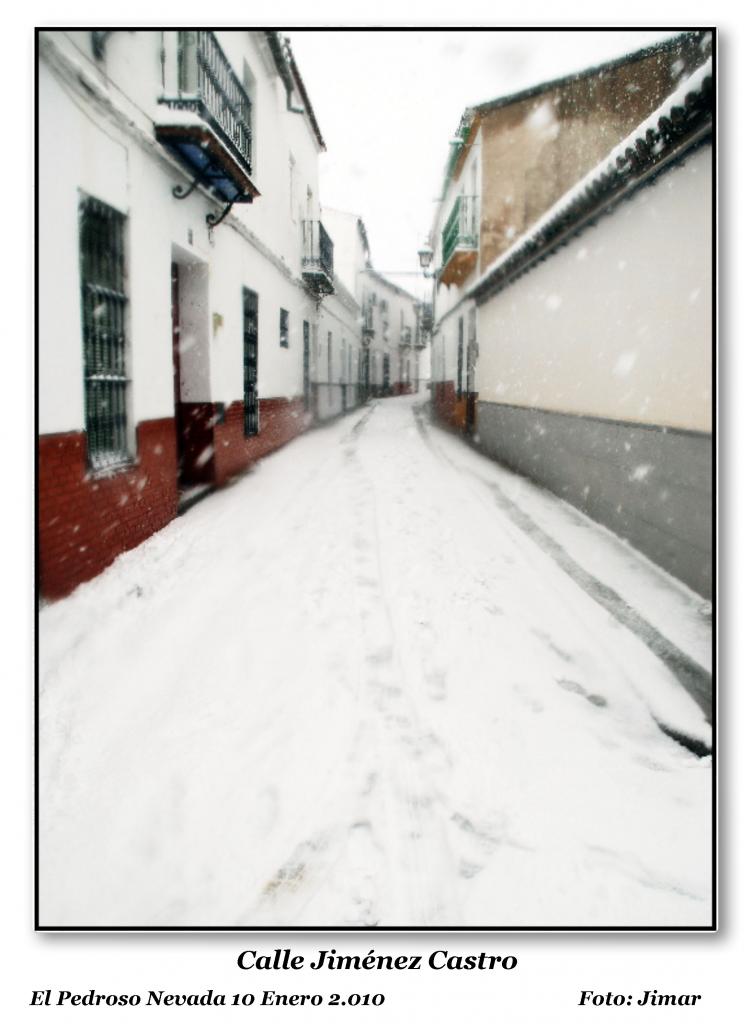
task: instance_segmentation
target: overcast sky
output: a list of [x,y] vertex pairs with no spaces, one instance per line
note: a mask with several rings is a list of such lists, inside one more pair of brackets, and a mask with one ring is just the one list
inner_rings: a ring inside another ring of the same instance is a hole
[[[365,220],[375,267],[384,271],[417,271],[417,253],[430,225],[450,142],[465,107],[626,54],[674,33],[632,30],[535,32],[493,29],[482,31],[337,31],[327,30],[290,32],[292,47],[328,148],[320,162],[320,196],[323,204],[358,213]],[[421,278],[395,277],[395,281],[412,290],[421,284]]]

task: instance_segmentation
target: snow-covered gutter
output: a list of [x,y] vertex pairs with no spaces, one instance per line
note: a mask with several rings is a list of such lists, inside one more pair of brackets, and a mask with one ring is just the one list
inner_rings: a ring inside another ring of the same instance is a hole
[[567,192],[509,248],[494,261],[464,298],[484,302],[558,247],[641,185],[658,174],[696,146],[711,139],[713,128],[714,96],[712,58],[690,76],[644,121],[596,166]]

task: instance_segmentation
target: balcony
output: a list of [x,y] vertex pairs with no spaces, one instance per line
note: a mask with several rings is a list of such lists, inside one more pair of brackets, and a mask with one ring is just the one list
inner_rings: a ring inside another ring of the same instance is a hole
[[161,96],[159,102],[169,109],[155,124],[156,137],[193,173],[195,182],[211,189],[225,202],[251,202],[259,193],[252,181],[252,162],[251,102],[212,32],[195,30],[177,32],[177,94]]
[[453,284],[460,285],[474,268],[477,260],[479,240],[478,209],[478,196],[461,196],[457,197],[442,233],[442,269],[439,276],[441,283],[448,285]]
[[311,292],[319,297],[334,293],[333,244],[321,221],[306,220],[302,222],[303,228],[303,245],[302,274],[305,283]]

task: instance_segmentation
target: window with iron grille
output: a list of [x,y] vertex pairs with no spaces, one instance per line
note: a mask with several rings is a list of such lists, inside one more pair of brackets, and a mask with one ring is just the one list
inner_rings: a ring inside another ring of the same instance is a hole
[[457,397],[460,398],[463,393],[463,371],[464,349],[464,338],[463,319],[461,316],[458,321],[458,338],[457,361],[457,384],[456,389]]
[[81,195],[79,205],[79,244],[86,425],[88,460],[93,469],[103,469],[127,462],[130,458],[127,439],[127,394],[128,384],[125,322],[127,298],[125,292],[124,215],[93,197]]
[[280,347],[289,347],[289,314],[287,310],[281,308],[280,311],[279,332],[280,336]]
[[258,297],[256,293],[243,287],[243,360],[244,376],[243,380],[244,390],[244,433],[247,437],[257,435],[259,430],[258,370]]

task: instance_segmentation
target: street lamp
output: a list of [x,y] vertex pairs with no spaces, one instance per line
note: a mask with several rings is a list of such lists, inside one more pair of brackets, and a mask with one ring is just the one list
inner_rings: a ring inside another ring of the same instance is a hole
[[425,277],[429,278],[434,276],[433,272],[429,272],[429,268],[432,262],[433,256],[433,250],[426,242],[418,251],[418,258]]

